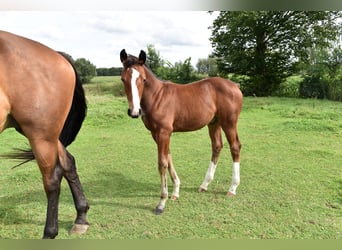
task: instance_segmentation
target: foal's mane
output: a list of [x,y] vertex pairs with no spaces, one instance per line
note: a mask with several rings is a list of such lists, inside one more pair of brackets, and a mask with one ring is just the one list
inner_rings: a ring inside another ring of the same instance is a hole
[[141,64],[138,59],[138,58],[132,55],[128,55],[126,60],[123,65],[124,65],[124,68],[128,68],[134,65],[141,65]]
[[[132,55],[128,55],[126,60],[123,64],[124,68],[126,69],[135,65],[142,65],[138,58],[137,57]],[[143,65],[148,72],[153,76],[159,80],[163,82],[165,82],[164,80],[160,80],[152,70],[144,63]]]

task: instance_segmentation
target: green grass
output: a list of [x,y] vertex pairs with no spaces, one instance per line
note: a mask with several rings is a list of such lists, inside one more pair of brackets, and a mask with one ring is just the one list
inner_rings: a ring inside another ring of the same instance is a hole
[[[203,179],[209,163],[211,151],[207,128],[189,133],[177,133],[172,136],[171,149],[175,166],[182,183],[179,200],[173,202],[169,200],[164,214],[157,216],[152,212],[158,202],[160,181],[157,169],[157,154],[154,142],[140,119],[130,119],[126,114],[127,106],[125,97],[118,97],[110,83],[87,84],[88,116],[75,142],[67,148],[76,158],[80,178],[90,205],[88,219],[91,225],[86,235],[69,237],[68,232],[75,217],[75,211],[70,192],[63,179],[59,213],[59,238],[104,239],[313,239],[341,239],[342,223],[342,104],[337,102],[280,98],[244,98],[244,106],[239,123],[239,135],[243,145],[241,161],[241,183],[236,197],[231,199],[224,196],[230,184],[231,162],[227,142],[222,152],[215,178],[207,193],[198,193],[197,190]],[[41,238],[45,220],[46,200],[39,171],[34,161],[17,169],[10,169],[16,162],[3,160],[0,170],[0,238]],[[5,131],[1,136],[0,152],[9,152],[13,146],[27,147],[26,139],[11,129]],[[122,88],[117,81],[115,88]]]

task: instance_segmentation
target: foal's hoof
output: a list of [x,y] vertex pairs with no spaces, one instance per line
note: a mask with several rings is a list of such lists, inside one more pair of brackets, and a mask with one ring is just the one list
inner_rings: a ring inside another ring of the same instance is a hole
[[173,195],[169,198],[174,201],[178,199],[180,197],[178,197],[174,195]]
[[163,213],[164,211],[164,209],[159,209],[161,208],[156,207],[155,212],[156,215],[159,215]]
[[203,193],[207,191],[206,189],[200,187],[198,190],[198,192]]
[[230,197],[231,198],[236,196],[236,194],[235,194],[230,191],[228,191],[227,196],[228,197]]
[[80,235],[84,234],[88,230],[89,226],[88,224],[74,224],[70,231],[69,232],[70,235]]

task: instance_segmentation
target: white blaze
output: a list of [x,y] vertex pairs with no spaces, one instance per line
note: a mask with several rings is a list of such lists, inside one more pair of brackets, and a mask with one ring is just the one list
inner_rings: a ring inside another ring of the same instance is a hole
[[139,73],[136,69],[132,68],[131,85],[132,98],[133,108],[131,111],[131,115],[134,116],[138,116],[141,108],[140,107],[140,99],[138,90],[137,86],[136,81],[140,74]]

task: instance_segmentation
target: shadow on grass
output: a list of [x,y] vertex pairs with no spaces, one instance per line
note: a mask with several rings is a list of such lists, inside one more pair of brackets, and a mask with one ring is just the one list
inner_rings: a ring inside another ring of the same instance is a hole
[[[159,177],[154,180],[136,179],[128,173],[124,174],[116,169],[106,168],[108,169],[99,169],[93,176],[89,177],[87,181],[81,181],[85,194],[90,206],[90,213],[102,213],[96,210],[96,206],[103,206],[113,208],[121,208],[147,211],[153,213],[159,199]],[[45,223],[45,217],[47,202],[43,188],[9,195],[0,197],[0,224],[6,225],[25,224],[32,224],[43,227]],[[60,204],[74,209],[74,205],[69,186],[65,185],[62,188],[60,198]],[[25,211],[18,210],[18,205],[25,207],[35,207],[38,202],[40,204],[38,209],[42,211],[42,215],[36,219],[33,215],[29,217],[25,216]],[[188,195],[192,194],[200,196],[206,194],[198,193],[198,188],[196,184],[187,185],[181,186],[181,198],[183,193]],[[74,218],[69,219],[71,220],[59,219],[59,227],[68,230],[71,228]],[[216,190],[209,190],[206,195],[220,196],[224,196],[225,191],[219,192]],[[171,195],[172,189],[172,183],[169,181],[169,192]],[[64,214],[63,207],[60,207],[59,212]],[[72,215],[76,217],[75,209]]]
[[[131,206],[125,202],[121,202],[123,198],[128,198],[151,197],[151,192],[154,192],[153,197],[157,199],[159,190],[159,185],[142,181],[138,181],[131,178],[127,175],[113,171],[104,171],[102,170],[96,173],[97,177],[92,181],[81,182],[87,199],[90,204],[90,208],[94,205],[100,205],[120,207],[126,207],[132,209],[140,209],[152,211],[152,208],[146,205],[137,205]],[[18,205],[22,206],[27,205],[30,207],[34,207],[37,202],[43,207],[42,211],[43,215],[39,218],[45,218],[47,202],[43,188],[40,189],[8,195],[4,195],[0,197],[0,224],[8,225],[17,224],[29,224],[44,225],[45,221],[40,220],[42,219],[27,218],[24,211],[18,211]],[[62,188],[59,203],[72,207],[74,206],[70,190],[67,186]],[[69,230],[73,221],[59,221],[60,227],[64,227]],[[75,212],[75,219],[76,217],[76,210]]]

